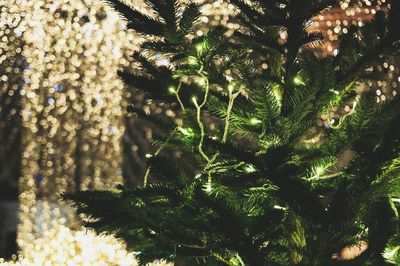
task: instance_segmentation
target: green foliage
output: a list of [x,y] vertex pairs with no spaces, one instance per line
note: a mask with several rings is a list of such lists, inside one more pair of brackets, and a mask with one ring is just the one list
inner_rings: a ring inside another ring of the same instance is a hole
[[[157,37],[143,44],[141,53],[133,55],[143,70],[141,74],[134,74],[127,70],[120,73],[121,78],[134,90],[144,91],[149,99],[169,105],[184,122],[178,126],[174,121],[131,107],[142,119],[159,127],[166,134],[154,144],[159,148],[149,160],[149,174],[154,181],[138,187],[121,187],[108,191],[88,191],[65,195],[65,199],[72,200],[80,213],[88,215],[85,225],[101,233],[114,234],[127,242],[129,248],[137,253],[141,265],[160,258],[170,261],[185,257],[191,264],[222,265],[383,265],[385,261],[398,264],[398,235],[399,217],[396,205],[400,196],[400,100],[397,96],[383,104],[376,104],[374,93],[368,92],[356,97],[355,89],[370,77],[365,70],[382,58],[397,58],[399,54],[399,36],[400,5],[398,1],[390,1],[391,7],[387,13],[378,12],[373,21],[362,28],[351,28],[349,33],[341,36],[339,52],[336,56],[321,57],[308,48],[323,39],[321,33],[307,31],[310,18],[330,7],[339,5],[340,1],[330,0],[253,1],[231,0],[241,11],[237,18],[243,28],[228,38],[222,25],[212,28],[202,37],[194,37],[201,6],[191,3],[185,6],[174,0],[147,0],[157,17],[147,17],[119,1],[113,0],[111,5],[128,19],[128,28]],[[368,242],[368,249],[350,263],[337,260],[331,256],[347,246],[357,244],[361,241]],[[318,127],[316,122],[321,115],[352,101],[354,109],[325,128]],[[147,55],[161,55],[169,59],[169,66],[158,66],[155,60]],[[191,163],[192,171],[184,170],[185,160],[170,155],[177,150]],[[281,31],[287,31],[286,42],[278,41]],[[268,62],[270,68],[263,71],[258,62]]]
[[385,249],[383,253],[383,257],[385,258],[385,261],[391,264],[398,265],[400,264],[400,256],[399,249],[400,251],[400,246],[398,246],[388,245]]

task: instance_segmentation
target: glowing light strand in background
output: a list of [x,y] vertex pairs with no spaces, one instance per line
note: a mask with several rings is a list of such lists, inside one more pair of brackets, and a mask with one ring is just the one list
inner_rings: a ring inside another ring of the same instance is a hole
[[26,44],[22,51],[28,67],[24,70],[25,83],[20,92],[22,97],[23,143],[22,175],[20,179],[20,223],[18,229],[18,244],[21,249],[17,264],[28,265],[135,265],[134,256],[126,251],[123,244],[111,237],[97,237],[92,233],[83,231],[72,210],[59,201],[60,192],[82,189],[108,187],[122,182],[120,167],[121,154],[120,141],[123,130],[124,102],[122,83],[116,77],[117,66],[127,64],[122,57],[125,47],[134,39],[131,35],[121,30],[124,26],[115,13],[111,12],[98,2],[88,1],[25,1],[19,0],[5,3],[11,6],[10,13],[26,15],[23,22],[16,31],[16,35],[23,35]]

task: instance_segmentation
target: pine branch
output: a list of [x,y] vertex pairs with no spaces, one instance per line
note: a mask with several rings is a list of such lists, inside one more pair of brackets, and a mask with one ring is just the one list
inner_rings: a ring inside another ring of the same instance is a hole
[[106,0],[106,4],[107,3],[117,11],[123,15],[128,21],[127,27],[135,30],[142,33],[160,36],[164,31],[164,25],[160,22],[133,9],[119,0]]
[[176,0],[145,0],[145,3],[158,13],[157,14],[165,21],[166,26],[168,30],[176,31],[177,24],[176,23],[177,19],[175,10],[177,10],[179,6],[179,2]]
[[181,16],[181,18],[179,22],[179,28],[181,35],[185,35],[189,34],[192,30],[194,23],[197,21],[201,14],[200,11],[200,6],[196,4],[192,3],[190,3],[184,10]]

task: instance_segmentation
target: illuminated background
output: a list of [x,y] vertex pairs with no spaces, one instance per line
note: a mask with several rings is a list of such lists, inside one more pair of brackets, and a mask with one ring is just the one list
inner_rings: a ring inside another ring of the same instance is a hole
[[[143,95],[132,95],[117,77],[116,69],[131,65],[129,56],[141,40],[138,36],[125,30],[124,23],[114,11],[98,0],[0,0],[0,186],[6,187],[0,193],[12,195],[3,200],[11,210],[17,206],[19,219],[17,241],[20,251],[6,264],[39,265],[134,265],[134,255],[125,251],[124,244],[110,237],[99,237],[83,230],[73,210],[59,200],[60,192],[111,187],[118,183],[139,184],[145,172],[145,154],[152,150],[150,143],[154,129],[144,126],[127,115],[125,111],[128,101],[140,104],[145,111],[163,112],[167,116],[175,116],[171,111],[143,100]],[[346,33],[350,25],[362,26],[375,12],[384,6],[384,0],[378,1],[376,6],[367,0],[353,6],[344,1],[341,9],[332,10],[317,17],[311,23],[310,30],[322,29],[326,36],[326,41],[316,48],[322,55],[335,54],[337,33]],[[236,8],[225,0],[208,2],[204,7],[197,35],[201,36],[211,25],[226,24],[231,33],[240,27],[235,23]],[[399,79],[395,63],[383,58],[372,71],[388,72],[384,79],[367,85],[377,91],[377,101],[383,101],[395,92]],[[321,116],[320,126],[327,126],[337,115],[352,111],[350,105]],[[10,203],[10,198],[18,193],[19,205]],[[139,0],[135,0],[135,6],[145,10],[144,4]],[[260,67],[268,68],[267,62],[262,62]],[[2,225],[0,204],[0,229]],[[285,39],[285,31],[280,38]]]

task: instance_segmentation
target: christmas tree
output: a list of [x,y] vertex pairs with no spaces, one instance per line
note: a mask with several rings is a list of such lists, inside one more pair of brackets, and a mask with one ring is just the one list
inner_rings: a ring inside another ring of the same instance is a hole
[[[183,4],[176,0],[145,0],[154,13],[146,15],[120,1],[110,0],[110,4],[128,20],[127,27],[148,37],[134,57],[141,68],[122,71],[119,75],[131,89],[145,94],[148,100],[169,106],[179,119],[168,119],[160,114],[146,112],[132,104],[129,110],[162,132],[154,144],[159,148],[147,157],[150,166],[145,173],[143,185],[135,187],[118,186],[112,190],[86,191],[64,195],[65,199],[72,200],[79,213],[87,215],[85,225],[101,233],[111,233],[126,241],[130,249],[136,252],[141,265],[161,258],[172,262],[178,256],[190,262],[201,261],[209,265],[381,265],[387,263],[399,263],[400,253],[398,205],[400,201],[400,113],[399,96],[377,104],[375,91],[357,92],[360,87],[378,78],[373,68],[378,60],[398,60],[400,33],[400,1],[387,1],[387,8],[377,12],[372,21],[361,27],[354,26],[340,36],[338,49],[329,56],[320,56],[311,48],[323,40],[323,33],[308,31],[313,17],[342,3],[335,0],[297,0],[253,1],[231,0],[240,12],[237,17],[241,27],[232,35],[226,34],[227,29],[219,24],[200,37],[194,34],[202,6],[195,3]],[[346,104],[351,106],[347,113],[333,118],[324,127],[317,124],[318,117]],[[341,260],[340,251],[358,246],[358,254],[350,260]],[[159,64],[159,57],[168,59],[168,64]]]

